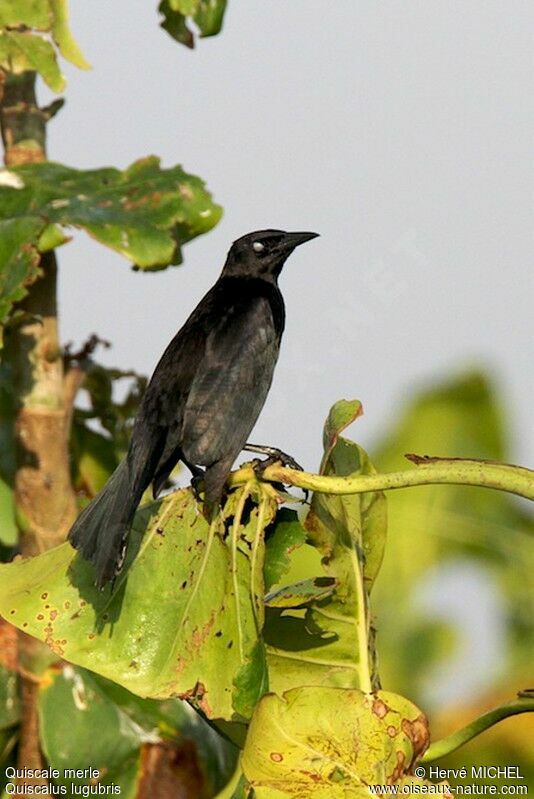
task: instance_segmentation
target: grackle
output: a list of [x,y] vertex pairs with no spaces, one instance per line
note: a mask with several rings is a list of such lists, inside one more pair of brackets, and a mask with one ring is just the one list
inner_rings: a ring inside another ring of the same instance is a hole
[[203,475],[206,501],[220,503],[225,482],[235,459],[242,449],[270,453],[270,448],[245,444],[263,406],[271,384],[285,322],[284,303],[277,281],[285,261],[295,248],[319,234],[263,230],[242,236],[232,246],[219,279],[200,302],[164,352],[146,389],[135,421],[128,453],[101,491],[82,512],[70,530],[69,540],[96,569],[96,586],[102,588],[119,574],[123,564],[132,520],[145,490],[152,484],[154,498],[158,496],[177,462],[182,460],[196,478]]

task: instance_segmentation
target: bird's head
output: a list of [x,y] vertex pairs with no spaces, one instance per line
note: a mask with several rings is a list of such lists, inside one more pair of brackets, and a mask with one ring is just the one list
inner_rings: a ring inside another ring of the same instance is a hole
[[278,277],[287,258],[296,247],[318,236],[320,234],[309,232],[288,232],[272,229],[267,229],[246,234],[235,241],[229,251],[222,275],[274,278]]

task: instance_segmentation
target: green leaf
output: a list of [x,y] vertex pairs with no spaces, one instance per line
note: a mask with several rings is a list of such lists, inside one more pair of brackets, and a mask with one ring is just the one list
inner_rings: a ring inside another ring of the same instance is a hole
[[194,38],[192,33],[187,26],[186,19],[183,15],[172,8],[169,0],[162,0],[159,6],[159,11],[164,18],[160,25],[175,40],[191,49],[194,47]]
[[233,493],[224,509],[225,518],[217,517],[209,525],[189,490],[183,490],[141,509],[136,516],[130,542],[128,563],[112,594],[94,589],[92,568],[66,544],[31,559],[0,565],[0,612],[18,627],[47,643],[57,654],[78,665],[85,666],[142,696],[161,698],[180,696],[188,700],[210,718],[237,719],[236,707],[243,708],[255,677],[262,681],[265,668],[258,665],[257,642],[263,623],[263,531],[275,512],[270,499],[250,508],[246,524],[239,523],[248,502],[246,488]]
[[180,13],[185,16],[191,15],[195,13],[197,9],[199,4],[199,0],[170,0],[170,6],[172,10]]
[[202,37],[208,37],[218,34],[221,30],[227,3],[227,0],[162,0],[159,6],[159,11],[164,18],[160,25],[176,40],[189,48],[193,48],[195,43],[194,36],[187,23],[189,17],[198,28]]
[[[533,521],[516,501],[504,493],[465,486],[439,486],[429,485],[388,493],[389,536],[380,580],[373,595],[374,611],[379,619],[381,648],[381,675],[385,683],[427,701],[433,696],[436,674],[447,668],[451,656],[450,641],[464,634],[434,617],[416,598],[420,584],[437,565],[455,558],[486,574],[498,593],[500,587],[509,625],[503,670],[510,676],[515,663],[523,674],[531,665],[523,643],[533,636],[534,610],[531,576],[534,571]],[[374,458],[384,473],[407,468],[404,453],[411,452],[441,456],[468,457],[492,460],[508,460],[510,456],[506,449],[507,437],[503,406],[490,379],[480,372],[470,370],[417,393],[393,424],[389,435],[377,448]],[[441,635],[428,636],[428,627],[440,624]],[[398,614],[399,595],[408,613]]]
[[13,492],[10,486],[0,477],[0,544],[7,547],[12,547],[18,542],[18,529],[15,522],[15,506]]
[[[188,704],[177,699],[169,699],[162,701],[140,698],[115,683],[93,675],[94,680],[102,693],[108,700],[116,705],[121,714],[126,715],[132,724],[139,729],[143,740],[156,738],[179,745],[186,739],[194,742],[199,762],[204,773],[205,781],[213,791],[220,789],[226,784],[235,767],[239,751],[236,747],[220,735],[195,711]],[[79,673],[88,674],[84,670],[76,669]]]
[[[121,796],[134,797],[139,777],[139,751],[142,743],[151,739],[148,734],[114,703],[110,702],[95,679],[90,673],[68,666],[59,671],[50,669],[41,679],[39,697],[39,720],[41,744],[48,763],[63,775],[66,769],[87,769],[89,765],[100,772],[99,785],[117,784],[120,788]],[[72,784],[80,787],[89,783],[89,779],[60,776],[57,783],[68,787]]]
[[280,582],[281,578],[289,571],[291,564],[291,556],[294,551],[300,549],[305,543],[307,534],[295,511],[282,507],[277,514],[275,522],[276,526],[266,545],[266,553],[264,571],[266,589],[270,590],[273,585]]
[[31,220],[35,224],[40,220],[64,226],[74,226],[82,228],[99,241],[124,255],[141,268],[159,268],[181,261],[181,245],[210,230],[219,220],[222,212],[219,206],[214,204],[200,179],[186,173],[178,166],[167,170],[161,169],[157,157],[148,157],[134,163],[123,172],[112,168],[81,171],[51,162],[21,166],[13,170],[24,181],[24,188],[17,191],[0,187],[0,207],[7,218]]
[[[235,767],[238,751],[214,731],[200,716],[179,700],[172,699],[161,702],[137,697],[126,690],[83,669],[66,666],[62,670],[52,669],[45,674],[41,682],[39,703],[41,740],[48,762],[62,773],[66,769],[85,769],[89,764],[104,776],[97,782],[102,785],[113,783],[121,787],[121,795],[136,796],[143,775],[142,762],[142,748],[148,744],[164,745],[171,756],[182,757],[181,749],[186,741],[193,741],[206,785],[211,792],[216,791],[227,782]],[[73,782],[77,785],[88,784],[88,779],[73,779],[69,777],[59,782],[67,786]],[[103,731],[95,741],[95,730]]]
[[268,676],[265,649],[261,638],[256,643],[234,679],[234,685],[236,689],[234,708],[242,719],[246,720],[250,718],[258,701],[268,691]]
[[2,0],[0,7],[0,28],[24,26],[44,31],[49,30],[52,22],[52,13],[49,2],[45,0]]
[[240,759],[238,759],[233,773],[228,781],[216,795],[213,799],[248,799],[249,793],[246,786],[246,780],[243,774]]
[[331,596],[335,590],[336,582],[334,578],[328,577],[315,577],[317,578],[307,579],[284,587],[266,595],[265,600],[266,606],[272,608],[295,608],[310,604],[314,602],[318,602]]
[[102,243],[123,254],[138,266],[145,269],[156,269],[181,262],[183,245],[212,228],[221,217],[222,209],[213,202],[200,179],[185,172],[178,166],[167,170],[161,169],[157,158],[149,157],[136,162],[123,172],[112,168],[82,171],[51,162],[21,166],[10,171],[7,179],[0,180],[0,294],[0,324],[4,323],[14,303],[27,294],[27,288],[39,275],[39,249],[44,251],[70,240],[64,229],[73,226],[81,228]]
[[68,7],[67,0],[2,0],[0,7],[0,28],[23,28],[28,29],[23,31],[5,30],[5,37],[0,44],[1,59],[8,71],[20,72],[26,69],[36,69],[54,91],[62,91],[64,81],[57,64],[55,51],[51,43],[35,31],[51,34],[62,56],[81,69],[90,68],[79,49],[71,33],[68,23]]
[[216,35],[221,31],[227,3],[227,0],[200,0],[198,7],[194,16],[194,20],[198,27],[203,37],[207,37]]
[[12,492],[16,466],[15,449],[15,401],[13,385],[13,372],[12,365],[5,359],[0,359],[0,483],[1,489],[0,511],[2,518],[0,529],[0,541],[8,544],[13,543],[11,537],[13,510]]
[[71,33],[68,22],[68,4],[67,0],[52,0],[52,5],[54,12],[53,22],[51,30],[54,39],[62,56],[80,69],[91,69],[90,65],[85,59]]
[[[36,248],[36,242],[45,226],[45,221],[37,218],[27,217],[27,218],[0,219],[0,325],[4,324],[14,304],[26,295],[28,286],[35,281],[40,274],[39,265],[39,255]],[[1,187],[0,196],[5,192],[18,193],[19,190]],[[0,199],[0,209],[2,204]]]
[[18,742],[18,729],[15,727],[0,730],[0,798],[7,799],[8,795],[5,790],[6,786],[11,780],[7,777],[6,772],[7,768],[16,765],[16,746]]
[[15,505],[13,491],[13,486],[16,463],[15,454],[15,437],[14,433],[15,403],[13,392],[12,369],[8,362],[0,360],[0,544],[10,549],[18,542],[18,529],[15,522]]
[[41,254],[42,253],[49,251],[69,241],[71,239],[65,233],[59,225],[53,224],[51,225],[47,225],[43,230],[37,242],[37,248]]
[[258,799],[301,797],[311,795],[327,799],[362,799],[369,796],[368,785],[395,783],[403,777],[428,745],[428,729],[425,717],[417,707],[403,697],[387,692],[368,695],[356,690],[305,687],[286,692],[282,697],[268,693],[260,702],[252,718],[242,760],[243,772],[254,789],[254,796]]
[[321,474],[325,474],[326,465],[335,446],[338,441],[340,433],[356,420],[363,414],[363,407],[360,401],[356,400],[339,400],[331,408],[323,429],[323,445],[324,453],[321,466]]
[[[383,491],[371,493],[339,496],[335,495],[315,494],[306,524],[311,540],[318,546],[326,560],[338,559],[334,576],[339,578],[340,555],[347,558],[342,569],[353,575],[355,559],[362,561],[366,591],[370,591],[377,575],[383,558],[387,530],[386,501]],[[346,476],[350,474],[375,474],[376,470],[363,449],[340,435],[344,428],[361,415],[361,404],[357,401],[341,400],[332,407],[324,428],[323,441],[325,451],[321,466],[321,473],[325,475]],[[343,590],[350,591],[351,578],[340,580]],[[338,591],[340,598],[344,600],[344,595]]]
[[[336,583],[334,595],[312,604],[305,610],[270,611],[267,615],[265,635],[268,646],[270,688],[278,693],[304,684],[368,689],[376,683],[374,645],[368,611],[368,595],[380,566],[386,535],[386,500],[382,492],[372,493],[341,496],[314,493],[310,511],[305,522],[310,541],[322,558],[323,573]],[[325,450],[321,470],[325,475],[374,474],[375,470],[362,448],[340,436],[342,429],[361,413],[361,403],[342,401],[333,406],[326,423],[323,438]],[[321,576],[321,572],[316,570],[304,578]]]
[[57,63],[55,51],[51,43],[40,35],[28,32],[10,31],[0,32],[0,66],[7,70],[18,74],[25,71],[33,70],[39,73],[49,87],[56,92],[61,92],[65,86],[65,79],[61,72]]

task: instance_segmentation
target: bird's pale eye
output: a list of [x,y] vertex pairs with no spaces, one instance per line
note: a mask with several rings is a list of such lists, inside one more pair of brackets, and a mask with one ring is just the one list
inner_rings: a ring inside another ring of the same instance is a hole
[[265,247],[265,245],[260,242],[256,241],[258,242],[254,242],[252,246],[254,251],[258,253],[260,253],[264,251]]

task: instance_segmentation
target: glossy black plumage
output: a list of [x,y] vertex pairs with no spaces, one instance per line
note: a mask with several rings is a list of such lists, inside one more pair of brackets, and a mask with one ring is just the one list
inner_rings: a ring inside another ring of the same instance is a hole
[[129,531],[137,507],[146,488],[152,483],[154,496],[158,495],[175,465],[180,459],[196,474],[204,467],[205,498],[212,503],[220,501],[225,481],[238,454],[242,450],[263,406],[271,383],[285,321],[284,302],[276,282],[283,265],[293,248],[318,235],[311,233],[287,233],[275,230],[264,230],[245,235],[233,244],[220,277],[196,308],[163,353],[145,393],[135,422],[128,454],[100,493],[80,515],[69,533],[69,539],[96,568],[96,585],[102,587],[119,573],[124,559]]

